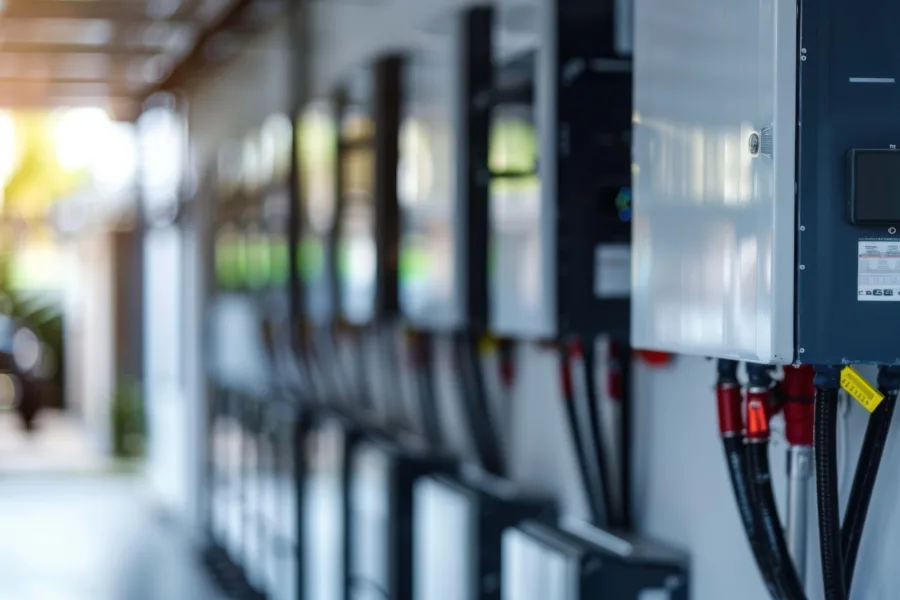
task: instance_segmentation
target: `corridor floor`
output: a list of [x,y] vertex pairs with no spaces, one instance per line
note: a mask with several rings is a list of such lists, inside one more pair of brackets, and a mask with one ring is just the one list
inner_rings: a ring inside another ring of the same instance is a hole
[[139,478],[128,476],[104,476],[96,474],[50,475],[0,474],[0,600],[222,600],[202,571],[195,555],[180,536],[153,514]]

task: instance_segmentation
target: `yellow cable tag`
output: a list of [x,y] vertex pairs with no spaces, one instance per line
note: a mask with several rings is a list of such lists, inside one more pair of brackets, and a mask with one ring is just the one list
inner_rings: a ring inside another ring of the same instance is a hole
[[480,355],[484,356],[496,352],[499,346],[499,339],[489,335],[484,335],[479,339],[478,346],[478,351]]
[[875,411],[884,399],[884,395],[882,394],[854,369],[850,366],[845,366],[841,373],[841,387],[845,390],[865,408],[871,413]]

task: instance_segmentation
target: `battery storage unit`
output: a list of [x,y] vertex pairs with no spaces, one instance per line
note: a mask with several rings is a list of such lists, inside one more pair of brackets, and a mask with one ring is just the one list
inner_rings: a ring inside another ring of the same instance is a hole
[[900,326],[900,243],[896,205],[900,115],[896,110],[900,92],[891,26],[900,16],[900,6],[875,0],[814,2],[768,4],[740,3],[725,11],[713,0],[668,1],[652,0],[636,3],[635,168],[634,342],[635,346],[772,363],[840,364],[849,362],[898,363],[891,339],[879,333]]
[[529,338],[554,338],[574,333],[588,336],[602,332],[620,334],[627,332],[630,288],[631,184],[631,61],[615,53],[615,15],[610,3],[558,0],[554,2],[502,1],[496,9],[494,39],[495,83],[490,91],[491,127],[488,163],[490,183],[489,289],[491,330],[500,335]]
[[613,534],[584,523],[569,521],[562,528],[539,522],[526,522],[505,532],[503,542],[503,575],[505,598],[519,600],[593,600],[599,598],[614,600],[686,600],[689,596],[688,583],[688,560],[684,553],[636,537]]
[[300,525],[303,539],[300,547],[303,598],[318,600],[346,600],[348,567],[349,475],[347,460],[354,446],[360,439],[360,430],[355,423],[337,413],[323,410],[310,416],[309,428],[305,430],[302,443],[303,478],[301,497],[302,516]]
[[443,473],[450,475],[456,471],[456,461],[448,457],[436,456],[425,448],[418,449],[413,441],[400,447],[395,441],[374,437],[359,442],[354,448],[348,466],[350,474],[350,533],[349,566],[350,598],[360,600],[371,598],[390,598],[394,600],[413,600],[413,493],[415,482],[423,476]]
[[524,495],[510,482],[482,474],[461,473],[459,478],[440,476],[425,477],[416,482],[413,499],[414,553],[414,599],[419,600],[499,600],[503,598],[501,552],[504,532],[526,520],[556,521],[557,513],[554,503],[547,499]]

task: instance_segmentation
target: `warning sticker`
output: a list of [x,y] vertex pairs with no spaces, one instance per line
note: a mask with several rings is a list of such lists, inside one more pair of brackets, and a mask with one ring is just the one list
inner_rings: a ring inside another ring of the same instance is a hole
[[858,270],[858,301],[900,301],[900,242],[890,241],[859,241]]

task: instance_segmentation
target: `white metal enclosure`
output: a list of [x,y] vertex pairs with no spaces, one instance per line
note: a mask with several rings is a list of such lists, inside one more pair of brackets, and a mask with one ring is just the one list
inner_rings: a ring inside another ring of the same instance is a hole
[[[632,339],[634,347],[787,364],[793,359],[795,198],[796,5],[785,0],[729,2],[727,6],[715,0],[645,0],[636,3],[634,150],[633,178],[634,194]],[[750,149],[752,136],[762,144],[757,153]]]

